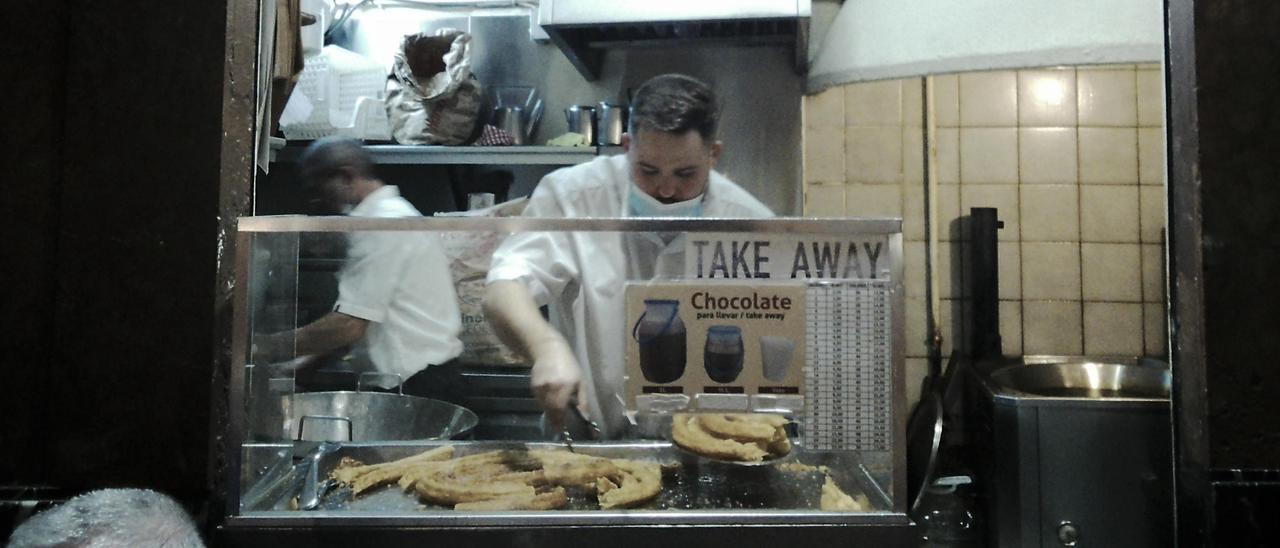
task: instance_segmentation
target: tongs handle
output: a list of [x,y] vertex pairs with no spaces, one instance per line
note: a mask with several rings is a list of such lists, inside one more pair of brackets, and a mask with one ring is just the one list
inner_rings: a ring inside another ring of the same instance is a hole
[[[575,417],[590,428],[592,439],[598,440],[601,436],[601,430],[598,423],[587,418],[580,409],[576,397],[570,399],[569,408]],[[567,436],[567,428],[566,430],[566,438]]]

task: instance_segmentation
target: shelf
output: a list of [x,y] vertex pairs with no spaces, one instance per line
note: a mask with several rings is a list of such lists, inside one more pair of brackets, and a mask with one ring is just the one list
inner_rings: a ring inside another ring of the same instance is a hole
[[[366,145],[365,149],[370,153],[376,163],[383,164],[483,164],[506,165],[572,165],[586,162],[600,155],[610,155],[621,151],[621,147],[582,147],[576,148],[545,146],[428,146],[406,145]],[[305,148],[300,146],[286,146],[279,150],[276,161],[295,162]]]

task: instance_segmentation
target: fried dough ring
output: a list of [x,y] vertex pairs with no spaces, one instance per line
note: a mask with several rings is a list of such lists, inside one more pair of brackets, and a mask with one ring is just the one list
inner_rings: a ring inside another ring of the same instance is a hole
[[615,461],[605,458],[554,450],[533,450],[528,453],[540,463],[548,483],[569,487],[581,487],[594,485],[599,477],[606,477],[613,479],[620,479],[621,473]]
[[697,415],[683,414],[678,414],[673,417],[672,437],[675,443],[688,450],[707,457],[750,462],[761,462],[768,454],[765,450],[753,443],[744,443],[733,440],[714,437],[700,426]]
[[605,476],[597,479],[597,498],[602,509],[628,508],[641,504],[657,496],[661,490],[661,466],[657,463],[613,458],[612,462],[621,472],[621,482],[615,483]]
[[768,443],[774,441],[778,434],[778,427],[760,420],[755,420],[753,414],[742,413],[744,414],[703,414],[698,416],[698,421],[701,427],[709,433],[718,437],[729,438],[745,442],[763,442]]

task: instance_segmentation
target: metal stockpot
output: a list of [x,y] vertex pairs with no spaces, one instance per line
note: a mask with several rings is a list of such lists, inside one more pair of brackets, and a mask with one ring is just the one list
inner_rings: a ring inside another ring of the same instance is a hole
[[469,409],[439,400],[393,393],[362,392],[364,374],[355,391],[338,391],[283,394],[278,399],[283,423],[271,421],[255,423],[255,437],[262,439],[280,439],[318,441],[393,441],[461,438],[469,435],[478,423],[478,416]]

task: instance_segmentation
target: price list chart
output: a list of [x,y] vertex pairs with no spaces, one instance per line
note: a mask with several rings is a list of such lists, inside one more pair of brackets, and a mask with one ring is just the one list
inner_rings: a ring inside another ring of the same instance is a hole
[[806,288],[806,355],[805,364],[806,416],[805,439],[808,447],[819,450],[851,450],[865,452],[891,452],[893,445],[893,348],[891,307],[892,283],[887,280],[842,280],[838,281],[814,281]]

